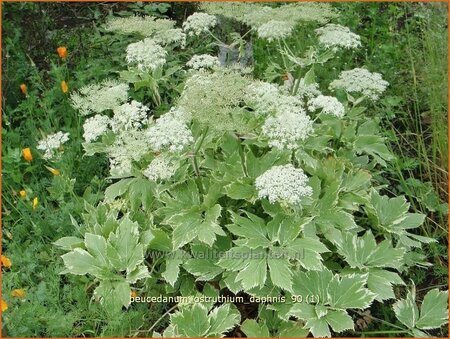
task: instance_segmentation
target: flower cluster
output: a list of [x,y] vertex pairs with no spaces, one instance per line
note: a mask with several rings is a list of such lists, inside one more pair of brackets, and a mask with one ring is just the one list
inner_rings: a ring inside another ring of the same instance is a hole
[[99,84],[85,86],[80,89],[78,93],[71,94],[71,105],[83,115],[89,115],[95,113],[100,113],[106,110],[111,110],[128,100],[128,85],[114,80],[106,80]]
[[205,32],[209,31],[210,29],[215,27],[217,23],[217,20],[215,16],[204,13],[196,12],[187,18],[182,25],[183,29],[188,35],[193,36],[193,35],[198,36]]
[[201,55],[195,55],[186,63],[187,67],[197,70],[214,69],[214,68],[219,66],[220,64],[218,58],[207,54],[203,54]]
[[385,90],[389,84],[387,81],[383,80],[381,74],[377,73],[370,73],[367,69],[361,68],[357,68],[347,71],[343,71],[340,75],[338,79],[333,81],[330,85],[330,89],[334,89],[337,88],[346,90],[348,92],[362,93],[365,96],[373,100],[377,100],[379,97]]
[[266,39],[270,42],[276,40],[283,39],[291,35],[293,30],[293,26],[289,23],[275,20],[270,20],[270,21],[261,25],[257,30],[259,38]]
[[110,123],[110,118],[104,115],[97,114],[97,115],[87,119],[83,125],[84,132],[83,135],[85,141],[89,143],[96,140],[100,136],[104,134],[108,131]]
[[278,105],[280,94],[279,88],[275,85],[267,82],[259,81],[255,81],[249,85],[245,89],[244,100],[248,106],[254,110],[258,115],[266,115],[271,112],[275,111]]
[[64,133],[60,131],[49,135],[43,139],[38,142],[37,149],[38,149],[44,152],[43,158],[47,160],[57,158],[60,147],[69,140],[69,133]]
[[154,41],[159,44],[164,46],[175,43],[179,43],[182,48],[184,48],[186,43],[186,35],[181,28],[175,28],[173,29],[172,29],[156,32],[153,36]]
[[299,112],[285,111],[274,116],[268,117],[262,127],[262,134],[269,139],[269,145],[279,149],[287,149],[292,150],[298,148],[299,142],[306,139],[313,130],[311,119],[303,112]]
[[176,170],[176,166],[174,164],[170,159],[165,156],[160,155],[153,159],[149,165],[144,171],[143,173],[150,181],[166,180],[170,179],[174,174]]
[[274,166],[255,179],[255,186],[258,191],[258,195],[259,199],[267,197],[270,203],[281,202],[281,203],[285,202],[289,204],[295,205],[299,203],[303,197],[311,196],[313,192],[312,188],[308,184],[308,178],[302,169],[295,168],[292,164],[287,164],[289,165]]
[[319,95],[318,97],[311,99],[308,103],[308,110],[312,112],[317,111],[315,110],[321,109],[322,113],[335,116],[339,118],[344,117],[345,109],[343,105],[337,98],[330,96]]
[[318,36],[319,42],[322,46],[336,50],[340,47],[348,49],[353,49],[357,48],[361,46],[360,36],[356,34],[351,32],[349,28],[336,24],[328,24],[316,30],[315,31]]
[[145,39],[135,43],[129,44],[126,50],[127,54],[126,57],[126,61],[130,64],[134,64],[137,66],[138,70],[146,72],[154,70],[159,67],[163,66],[166,62],[166,58],[167,52],[164,48],[157,44],[154,39],[149,38]]
[[149,108],[141,103],[134,100],[130,103],[126,103],[114,109],[114,115],[111,121],[111,126],[114,133],[120,130],[124,130],[137,129],[141,127],[145,124],[149,110]]
[[138,34],[145,37],[149,37],[156,33],[165,32],[170,30],[174,27],[175,23],[174,21],[167,19],[156,18],[151,16],[131,16],[129,17],[115,17],[109,20],[106,25],[105,28],[106,31],[111,31],[118,32],[124,34]]
[[185,123],[175,118],[171,115],[165,114],[155,121],[157,122],[147,130],[148,139],[149,143],[153,150],[158,151],[165,149],[171,152],[180,152],[194,141],[191,130],[187,127]]

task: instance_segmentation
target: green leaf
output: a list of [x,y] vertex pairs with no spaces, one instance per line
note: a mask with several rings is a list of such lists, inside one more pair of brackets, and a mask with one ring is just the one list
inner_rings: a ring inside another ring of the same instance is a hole
[[242,239],[242,244],[251,248],[255,249],[259,247],[267,247],[271,244],[267,236],[267,228],[265,224],[264,220],[250,213],[246,213],[249,218],[244,218],[233,212],[231,212],[232,218],[234,224],[226,225],[230,232],[236,235],[246,239]]
[[164,272],[160,275],[172,286],[174,286],[178,278],[179,273],[180,269],[179,267],[182,263],[184,261],[176,257],[175,253],[173,258],[168,258],[166,261],[166,268]]
[[213,279],[218,275],[223,272],[223,269],[214,264],[213,262],[208,259],[199,259],[195,258],[193,259],[189,259],[182,265],[186,270],[197,278],[196,280],[201,281],[209,281]]
[[330,326],[333,330],[335,332],[339,333],[346,330],[353,330],[354,328],[354,324],[352,318],[345,311],[341,310],[329,310],[325,317],[326,321]]
[[245,291],[257,286],[261,287],[265,284],[267,273],[267,264],[266,255],[264,251],[259,252],[257,251],[253,251],[254,257],[246,260],[248,264],[236,275],[236,281],[240,281]]
[[448,323],[448,291],[440,291],[437,289],[431,289],[425,296],[422,303],[420,310],[420,316],[416,323],[416,327],[424,330],[429,329],[439,328],[444,325]]
[[249,338],[271,338],[268,327],[263,323],[264,324],[259,324],[256,320],[252,319],[247,319],[241,324],[240,328],[245,335]]
[[84,242],[83,239],[77,237],[71,236],[67,237],[64,237],[59,239],[53,243],[56,246],[60,248],[65,250],[69,250],[69,251],[76,248],[80,248],[84,246]]
[[370,306],[375,297],[376,296],[365,287],[368,275],[358,275],[348,275],[341,277],[337,275],[334,276],[329,285],[330,306],[344,309],[349,308],[355,308],[364,309]]
[[109,281],[101,281],[98,287],[94,291],[94,296],[100,300],[100,302],[108,312],[115,313],[119,312],[123,306],[128,307],[131,301],[131,289],[128,283],[124,281],[114,282]]
[[414,328],[419,317],[419,311],[415,299],[415,292],[409,290],[406,298],[398,301],[393,305],[393,309],[396,316],[399,321],[407,327],[411,329]]
[[205,337],[210,327],[207,308],[201,304],[194,304],[191,308],[180,311],[175,313],[170,316],[171,324],[175,326],[177,332],[183,337]]
[[106,188],[105,193],[105,201],[107,202],[111,202],[113,201],[118,197],[122,195],[127,191],[129,186],[135,179],[133,178],[126,178],[128,179],[123,179],[113,184]]
[[381,301],[388,299],[393,299],[395,297],[392,285],[404,285],[404,283],[400,276],[396,273],[385,270],[379,269],[370,269],[368,278],[367,283],[369,290],[376,294],[376,300]]
[[273,284],[279,287],[288,291],[292,291],[292,272],[289,267],[289,261],[282,259],[275,259],[268,257],[267,262],[269,269],[271,279]]
[[225,191],[226,193],[230,198],[238,200],[241,199],[250,201],[255,196],[256,192],[256,191],[253,185],[237,182],[235,182],[225,186]]
[[79,248],[75,248],[74,250],[65,254],[61,256],[64,262],[66,269],[71,273],[77,275],[81,275],[90,274],[95,275],[99,273],[103,268],[95,258],[85,250]]
[[216,308],[211,311],[209,315],[210,319],[210,327],[209,332],[211,336],[218,336],[222,337],[225,333],[229,331],[237,325],[240,321],[241,317],[239,312],[234,305],[229,304],[225,304],[221,306]]

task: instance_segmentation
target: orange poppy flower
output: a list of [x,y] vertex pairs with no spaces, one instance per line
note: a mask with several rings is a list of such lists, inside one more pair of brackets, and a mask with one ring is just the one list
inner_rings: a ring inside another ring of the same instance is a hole
[[57,52],[60,58],[64,60],[67,57],[68,53],[67,48],[63,46],[61,46],[57,48]]
[[62,82],[61,80],[61,89],[63,93],[67,93],[69,89],[67,82],[63,80]]
[[23,83],[20,85],[20,89],[22,93],[26,95],[27,93],[27,85]]
[[19,194],[21,198],[25,198],[27,195],[26,191],[25,190],[21,190],[20,192],[19,190]]
[[1,300],[1,311],[3,312],[7,310],[8,308],[8,306],[6,302],[2,299]]
[[60,175],[60,171],[57,169],[51,167],[45,166],[54,176],[58,176]]
[[38,199],[39,198],[35,197],[32,202],[32,207],[34,211],[37,207],[38,205]]
[[30,148],[24,148],[23,150],[22,148],[22,153],[23,157],[26,161],[31,162],[33,159],[32,154]]
[[6,268],[10,268],[12,265],[12,263],[10,259],[4,255],[1,255],[1,262],[2,266],[4,266]]
[[132,298],[136,298],[138,295],[136,291],[134,290],[131,291],[131,296]]

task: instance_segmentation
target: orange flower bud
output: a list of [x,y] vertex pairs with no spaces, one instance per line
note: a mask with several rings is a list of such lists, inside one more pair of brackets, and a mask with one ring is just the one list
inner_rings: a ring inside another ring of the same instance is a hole
[[24,159],[27,161],[31,162],[33,159],[32,154],[30,148],[25,148],[23,149],[22,150],[22,154]]
[[21,198],[25,198],[27,195],[26,191],[25,190],[21,190],[20,192],[19,190],[19,194]]
[[25,297],[26,293],[24,289],[14,289],[11,293],[11,295],[12,297],[21,298],[21,299]]
[[51,167],[45,166],[54,176],[58,176],[60,175],[60,171],[57,169],[55,169]]
[[5,268],[9,268],[13,265],[12,264],[11,260],[7,257],[3,255],[1,255],[1,262],[2,266],[4,266]]
[[38,199],[39,198],[35,197],[32,202],[32,207],[34,211],[37,207],[38,205]]
[[3,312],[7,310],[8,308],[8,306],[6,302],[2,299],[1,300],[1,311]]
[[62,82],[61,80],[61,89],[63,93],[67,93],[69,89],[68,86],[67,82],[63,80]]
[[138,295],[136,291],[134,290],[131,291],[131,296],[132,298],[136,298]]
[[20,85],[20,89],[22,93],[26,95],[27,93],[27,85],[23,83]]
[[57,52],[60,58],[64,60],[67,57],[68,53],[67,48],[63,46],[61,46],[57,48]]

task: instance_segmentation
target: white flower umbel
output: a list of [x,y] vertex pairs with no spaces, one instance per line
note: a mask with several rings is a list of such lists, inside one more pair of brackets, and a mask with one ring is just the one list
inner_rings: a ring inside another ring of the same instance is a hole
[[349,27],[345,27],[337,24],[328,24],[325,26],[315,30],[319,40],[319,44],[327,48],[331,48],[335,50],[339,48],[353,49],[357,48],[361,46],[360,36],[350,31]]
[[300,203],[303,197],[311,196],[313,192],[312,188],[308,184],[308,178],[302,169],[295,168],[292,164],[287,164],[289,165],[274,166],[255,179],[255,186],[258,191],[258,198],[268,198],[270,203],[280,202],[295,205]]
[[58,132],[47,136],[38,142],[37,149],[44,152],[43,157],[45,160],[49,160],[57,158],[59,154],[58,151],[61,146],[69,140],[69,133],[64,133],[60,131]]
[[298,88],[296,96],[304,100],[309,100],[320,95],[321,95],[321,93],[319,89],[319,84],[315,83],[310,84],[306,85],[303,83],[301,83]]
[[133,64],[137,66],[138,70],[146,72],[155,70],[157,68],[163,66],[166,62],[166,58],[167,52],[151,38],[147,38],[143,40],[135,43],[129,44],[126,50],[127,54],[126,56],[126,60],[128,64]]
[[107,132],[110,124],[110,120],[108,116],[98,114],[87,119],[83,125],[84,132],[83,135],[85,141],[89,143],[96,140],[100,136]]
[[194,55],[186,64],[186,66],[194,70],[199,70],[214,69],[214,68],[219,66],[220,64],[218,58],[207,54],[204,54],[200,55]]
[[140,161],[149,151],[150,147],[147,135],[145,130],[129,130],[123,131],[120,134],[116,135],[116,139],[113,145],[108,148],[108,154],[110,158],[110,169],[111,175],[116,176],[130,175],[131,173],[133,161]]
[[261,115],[266,115],[276,110],[279,102],[280,94],[279,88],[275,85],[267,82],[260,81],[256,81],[245,87],[244,100],[248,106],[254,110],[256,114]]
[[322,113],[335,116],[339,118],[344,117],[345,109],[343,105],[337,98],[330,96],[319,95],[318,97],[311,99],[308,103],[308,111],[313,112],[320,109]]
[[175,21],[148,16],[141,17],[139,16],[132,16],[128,17],[116,17],[109,20],[106,24],[105,29],[108,31],[112,31],[127,34],[137,33],[145,37],[149,37],[156,33],[168,31],[174,27]]
[[147,133],[151,147],[156,151],[160,151],[166,149],[171,152],[177,152],[181,151],[193,142],[193,138],[191,130],[187,127],[185,123],[175,118],[171,115],[165,114],[158,119],[155,124],[148,129]]
[[196,12],[187,18],[182,25],[184,32],[191,36],[198,36],[205,32],[209,31],[210,29],[215,27],[217,23],[217,20],[215,16],[204,13]]
[[90,85],[80,88],[79,92],[72,94],[70,98],[73,108],[79,111],[83,115],[89,115],[95,113],[100,113],[106,110],[111,110],[127,101],[128,97],[128,84],[123,83],[113,80],[106,80],[99,84]]
[[270,42],[274,40],[283,39],[291,35],[293,27],[290,23],[276,20],[273,20],[261,25],[257,31],[259,38],[266,39]]
[[149,108],[141,103],[134,100],[130,103],[126,103],[114,109],[114,115],[111,121],[111,126],[113,131],[116,132],[120,130],[124,130],[137,129],[141,127],[146,124]]
[[354,68],[356,69],[341,72],[339,78],[333,81],[330,85],[330,89],[334,89],[336,88],[343,89],[350,93],[360,93],[369,98],[376,101],[385,90],[389,84],[387,81],[383,80],[381,74],[377,73],[370,73],[367,69],[361,68]]
[[192,115],[185,109],[182,107],[178,106],[176,107],[172,107],[165,115],[171,116],[172,118],[176,120],[181,121],[187,124],[187,123],[191,122],[192,118]]
[[155,33],[152,38],[156,41],[155,42],[163,46],[175,43],[179,43],[182,48],[184,48],[186,43],[186,34],[179,28],[175,28],[173,29],[167,30]]
[[170,159],[165,156],[160,155],[151,161],[148,167],[144,170],[143,174],[151,181],[166,180],[170,179],[174,174],[176,170],[176,166],[174,164]]

